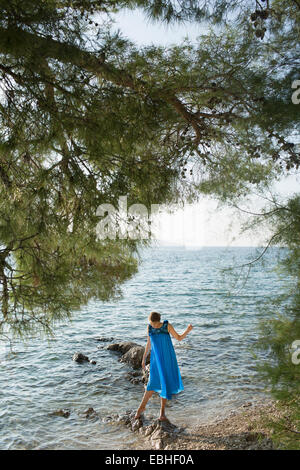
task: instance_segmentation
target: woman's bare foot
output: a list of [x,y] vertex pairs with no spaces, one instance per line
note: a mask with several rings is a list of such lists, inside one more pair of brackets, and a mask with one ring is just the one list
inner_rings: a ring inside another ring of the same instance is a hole
[[144,408],[141,408],[139,407],[134,417],[134,419],[139,419],[141,415],[145,410],[145,406]]
[[169,421],[167,417],[165,415],[161,415],[159,418],[159,421]]

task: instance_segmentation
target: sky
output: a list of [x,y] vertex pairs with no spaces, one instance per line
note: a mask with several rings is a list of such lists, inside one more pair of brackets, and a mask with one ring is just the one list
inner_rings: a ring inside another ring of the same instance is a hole
[[203,24],[186,23],[185,25],[168,25],[150,21],[142,12],[138,11],[122,10],[123,11],[113,16],[116,21],[116,30],[118,26],[123,34],[125,36],[132,40],[139,45],[149,45],[153,44],[158,45],[165,45],[178,44],[186,37],[187,37],[194,42],[199,35],[204,33],[206,29]]
[[[241,231],[241,222],[246,221],[249,217],[237,210],[226,208],[218,209],[218,201],[204,196],[198,204],[186,206],[184,210],[177,210],[173,214],[163,213],[156,221],[156,237],[159,243],[165,245],[179,245],[189,247],[214,246],[261,246],[265,245],[268,232],[238,235]],[[187,37],[194,42],[198,36],[205,32],[204,24],[168,25],[150,22],[143,13],[136,11],[123,11],[115,16],[116,24],[115,29],[119,28],[124,35],[139,45],[168,45],[181,43]],[[293,175],[283,179],[272,186],[272,190],[283,197],[287,197],[299,191],[299,177]],[[241,205],[244,209],[257,211],[265,202],[255,196],[247,207]]]

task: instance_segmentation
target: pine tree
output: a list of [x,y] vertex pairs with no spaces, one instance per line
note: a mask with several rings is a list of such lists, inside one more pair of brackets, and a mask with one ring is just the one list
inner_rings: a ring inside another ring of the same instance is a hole
[[272,243],[284,247],[279,259],[277,269],[288,282],[284,292],[279,295],[274,295],[273,299],[266,303],[263,307],[265,319],[259,323],[259,338],[256,344],[257,350],[261,350],[267,353],[267,360],[260,362],[258,367],[259,375],[269,388],[271,394],[277,401],[279,408],[283,411],[280,418],[271,420],[268,424],[274,429],[273,439],[281,448],[292,449],[300,449],[299,437],[300,433],[300,341],[300,248],[299,244],[300,230],[300,194],[294,194],[285,205],[277,201],[273,206],[273,210],[269,212],[268,223],[275,235]]
[[[190,20],[223,21],[228,10],[224,2],[166,1],[101,1],[81,0],[65,1],[1,0],[0,27],[1,80],[0,171],[0,234],[1,330],[3,334],[23,334],[38,329],[49,332],[53,322],[66,317],[93,298],[104,300],[120,296],[122,283],[136,273],[139,247],[149,242],[130,239],[98,240],[94,228],[99,220],[95,210],[102,202],[117,207],[120,196],[127,195],[128,205],[139,203],[147,206],[196,199],[202,193],[216,194],[222,199],[247,194],[254,185],[265,185],[280,173],[283,159],[293,168],[299,165],[299,156],[288,137],[296,122],[296,111],[285,85],[297,75],[295,69],[282,64],[275,77],[268,74],[273,61],[279,63],[277,53],[267,54],[263,42],[249,26],[248,9],[239,12],[239,28],[224,23],[221,33],[213,30],[193,45],[188,41],[173,47],[138,47],[118,33],[113,33],[108,15],[126,8],[140,8],[157,21],[177,22]],[[228,6],[235,12],[235,1]],[[115,225],[122,223],[116,218]]]

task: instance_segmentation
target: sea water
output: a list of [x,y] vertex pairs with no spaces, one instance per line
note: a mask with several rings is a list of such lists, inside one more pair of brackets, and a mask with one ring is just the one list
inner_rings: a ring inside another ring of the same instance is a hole
[[[258,336],[257,326],[260,319],[270,317],[275,314],[267,308],[261,308],[264,302],[286,288],[291,281],[275,272],[278,256],[284,249],[274,248],[264,254],[265,266],[255,262],[250,270],[237,267],[253,260],[264,249],[249,247],[210,247],[190,249],[183,247],[154,247],[143,250],[139,273],[123,285],[123,298],[116,302],[105,303],[98,301],[91,302],[79,312],[74,312],[72,322],[55,325],[55,339],[32,338],[25,344],[15,341],[12,353],[8,345],[0,346],[0,449],[126,449],[138,446],[138,437],[122,425],[105,422],[107,416],[137,408],[144,392],[144,384],[133,384],[128,379],[128,372],[132,371],[131,366],[119,362],[119,354],[106,349],[109,342],[130,341],[145,345],[148,316],[151,311],[157,311],[172,324],[177,332],[182,333],[190,322],[195,328],[182,342],[173,340],[185,390],[168,402],[166,413],[171,421],[179,425],[191,425],[209,421],[239,407],[247,401],[254,401],[266,397],[265,385],[259,380],[255,367],[256,362],[252,348]],[[159,416],[159,397],[155,393],[148,404],[146,414]],[[98,363],[79,364],[71,360],[74,352],[81,352]],[[52,415],[52,411],[65,407],[71,411],[68,418]],[[91,407],[100,415],[99,419],[87,419],[83,411]],[[237,268],[231,273],[222,270],[233,266]],[[259,360],[265,359],[260,352]],[[98,341],[99,337],[109,341]]]

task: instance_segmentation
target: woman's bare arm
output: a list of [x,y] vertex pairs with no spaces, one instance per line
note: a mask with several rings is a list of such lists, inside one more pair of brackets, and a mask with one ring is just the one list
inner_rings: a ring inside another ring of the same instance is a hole
[[182,335],[178,334],[174,328],[169,322],[168,324],[168,331],[173,337],[179,341],[182,341],[193,328],[193,327],[190,323],[188,326],[185,331]]
[[147,341],[144,353],[142,360],[142,367],[144,370],[145,366],[145,362],[148,354],[151,349],[151,343],[149,335],[149,330],[148,332],[149,327],[147,325]]

